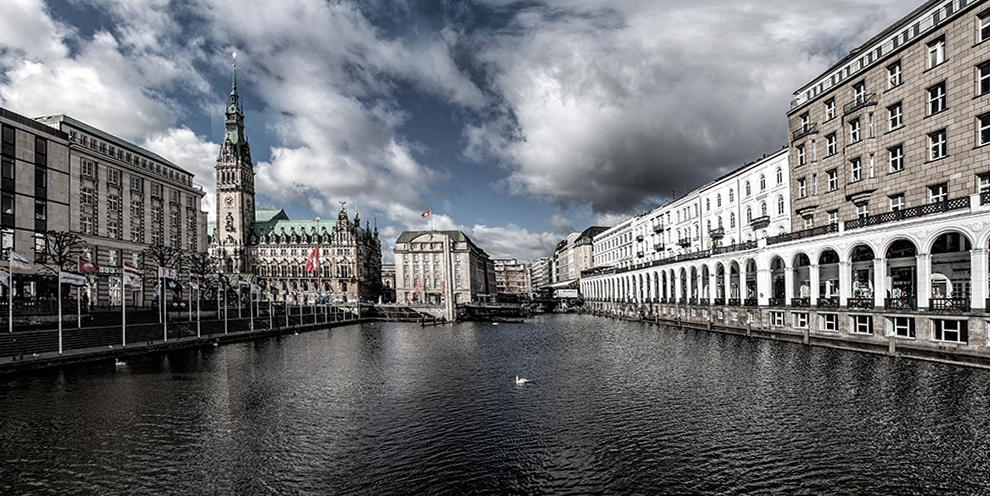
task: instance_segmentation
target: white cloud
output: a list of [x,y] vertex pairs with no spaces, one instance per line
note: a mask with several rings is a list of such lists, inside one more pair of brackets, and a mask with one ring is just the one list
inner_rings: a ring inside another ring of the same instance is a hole
[[219,153],[219,145],[196,135],[187,128],[172,128],[162,133],[151,136],[141,146],[167,159],[195,176],[195,184],[202,187],[207,194],[203,202],[202,209],[208,213],[209,220],[214,221],[216,216],[215,173],[216,158]]

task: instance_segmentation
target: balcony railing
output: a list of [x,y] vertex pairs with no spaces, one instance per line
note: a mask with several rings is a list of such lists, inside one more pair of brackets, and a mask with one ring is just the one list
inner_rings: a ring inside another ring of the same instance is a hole
[[855,98],[852,102],[848,103],[843,106],[844,114],[848,115],[849,114],[864,107],[869,106],[877,105],[878,101],[876,93],[871,93],[860,97]]
[[990,191],[985,191],[980,194],[981,204],[982,205],[984,205],[990,203]]
[[818,133],[818,123],[813,123],[802,127],[792,133],[792,141],[798,140],[808,135]]
[[915,310],[917,306],[916,298],[912,297],[903,297],[901,298],[885,298],[884,303],[884,308],[887,310]]
[[746,298],[744,301],[744,306],[750,307],[754,307],[758,306],[758,299],[754,297],[750,298]]
[[786,302],[785,303],[785,298],[781,297],[771,297],[769,300],[769,305],[772,306],[785,306]]
[[810,307],[810,298],[791,298],[791,306],[798,307]]
[[750,227],[753,229],[762,229],[767,227],[770,223],[770,217],[765,215],[760,217],[755,218],[750,221]]
[[906,219],[938,214],[954,210],[969,208],[970,204],[970,197],[966,196],[945,201],[927,204],[919,206],[881,214],[845,221],[845,229],[852,229],[898,221]]
[[737,298],[731,298],[727,300],[727,305],[730,306],[741,306],[741,300]]
[[698,299],[697,297],[691,297],[690,299],[689,297],[688,303],[692,305],[697,305],[699,300]]
[[645,255],[646,254],[642,251],[640,251],[636,253],[638,258],[643,258]]
[[725,305],[725,298],[715,298],[714,300],[714,304],[717,305]]
[[718,228],[710,231],[709,234],[712,240],[720,240],[724,237],[725,233],[724,228]]
[[682,239],[678,239],[677,244],[682,247],[686,248],[691,246],[691,242],[690,238],[680,238]]
[[817,301],[817,306],[823,308],[837,308],[839,305],[839,301],[838,297],[830,297],[828,298],[819,298]]
[[664,229],[664,227],[662,224],[658,224],[653,226],[653,232],[656,233],[662,233]]
[[782,243],[800,239],[838,232],[838,224],[827,224],[827,225],[779,235],[767,237],[767,245]]
[[847,298],[847,308],[869,309],[873,309],[874,305],[874,297],[861,297],[857,298]]
[[657,244],[655,245],[654,246],[654,250],[657,252],[662,252],[665,248],[663,244]]
[[969,298],[931,298],[929,301],[929,309],[933,311],[969,312],[970,308],[970,302]]
[[636,241],[638,242],[642,242],[644,240],[644,236],[642,235],[637,235],[636,237]]

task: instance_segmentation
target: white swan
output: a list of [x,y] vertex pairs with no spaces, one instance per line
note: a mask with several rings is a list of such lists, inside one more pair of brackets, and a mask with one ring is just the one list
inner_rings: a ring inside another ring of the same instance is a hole
[[126,364],[127,363],[118,359],[115,359],[115,366],[125,366]]
[[529,382],[529,380],[524,378],[521,378],[517,375],[515,379],[516,386],[517,385],[522,385],[528,382]]

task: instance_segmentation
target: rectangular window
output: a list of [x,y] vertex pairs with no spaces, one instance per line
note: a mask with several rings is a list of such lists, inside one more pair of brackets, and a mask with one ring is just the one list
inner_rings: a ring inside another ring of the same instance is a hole
[[860,123],[858,119],[850,121],[849,127],[850,139],[850,143],[854,143],[860,141],[861,137],[860,130]]
[[115,195],[108,195],[107,200],[107,206],[109,212],[119,212],[119,197]]
[[827,121],[835,117],[836,110],[835,107],[835,103],[834,99],[830,99],[825,102],[825,115]]
[[784,312],[779,311],[771,312],[772,325],[778,327],[784,327]]
[[834,133],[826,136],[826,153],[828,157],[837,153],[836,135]]
[[119,185],[120,181],[120,171],[116,169],[112,168],[107,168],[107,180],[108,184],[115,185]]
[[853,324],[852,328],[852,332],[856,334],[872,334],[872,316],[864,315],[857,315],[852,317]]
[[95,163],[89,160],[81,159],[81,174],[82,176],[91,178],[94,177]]
[[43,138],[37,137],[35,139],[35,165],[47,166],[47,140]]
[[140,226],[131,226],[131,241],[136,242],[141,242],[142,232]]
[[828,223],[831,224],[838,224],[838,210],[832,210],[827,212],[828,216]]
[[802,178],[798,180],[798,188],[799,198],[804,198],[807,196],[806,179]]
[[990,62],[987,62],[977,67],[977,95],[984,95],[990,93]]
[[808,327],[808,320],[809,314],[805,312],[795,312],[791,315],[793,315],[794,327],[799,329],[803,329]]
[[35,212],[35,219],[38,220],[43,221],[47,220],[47,202],[43,200],[36,200],[35,203],[36,207]]
[[929,203],[938,203],[947,200],[948,196],[947,189],[947,183],[943,183],[935,185],[929,187]]
[[143,178],[131,176],[130,181],[130,187],[133,192],[143,193]]
[[157,206],[152,206],[152,221],[157,223],[162,221],[162,211],[161,207]]
[[899,102],[889,107],[888,108],[888,121],[889,125],[888,130],[891,131],[900,128],[903,124],[902,108],[902,104]]
[[977,119],[978,135],[978,145],[982,146],[990,144],[990,113],[979,116]]
[[935,41],[928,45],[928,69],[934,68],[944,62],[945,58],[945,44],[944,37]]
[[850,182],[856,182],[861,180],[861,161],[858,157],[850,160]]
[[890,211],[896,211],[904,209],[904,194],[897,194],[889,196]]
[[9,126],[0,126],[2,129],[2,147],[0,147],[0,153],[9,156],[15,156],[15,148],[16,144],[15,135],[15,129]]
[[979,42],[990,40],[990,13],[986,13],[979,16],[978,27],[979,31],[978,36],[978,40]]
[[836,168],[831,170],[827,171],[828,191],[836,191],[838,188],[838,176]]
[[857,218],[862,219],[869,216],[869,206],[868,202],[861,202],[856,205]]
[[807,132],[810,128],[810,115],[807,113],[805,113],[800,116],[801,122],[801,131],[803,132]]
[[81,219],[81,225],[82,233],[89,235],[93,234],[93,218],[89,216],[83,216]]
[[928,135],[929,153],[929,160],[932,161],[940,159],[945,157],[947,153],[946,132],[944,129],[935,132]]
[[893,88],[901,84],[901,66],[900,61],[897,61],[887,67],[888,75],[888,89]]
[[968,340],[968,322],[963,320],[955,320],[935,319],[932,321],[933,331],[933,340],[960,343],[966,343]]
[[803,217],[804,225],[804,229],[810,229],[814,227],[813,218],[813,216],[808,215],[810,216],[807,216]]
[[898,145],[888,149],[889,167],[889,172],[893,173],[903,170],[903,145]]
[[934,115],[946,109],[946,100],[945,83],[943,82],[928,88],[928,105],[929,115]]
[[893,317],[891,322],[894,335],[898,337],[909,338],[915,338],[915,322],[913,317]]
[[85,187],[81,189],[81,201],[82,205],[86,205],[88,206],[93,204],[94,192],[92,188]]
[[983,194],[984,193],[990,192],[990,174],[983,174],[978,176],[979,188],[979,193]]
[[797,147],[798,165],[800,166],[806,164],[806,156],[805,145],[802,144]]
[[865,102],[865,82],[861,82],[853,85],[854,99],[856,104],[861,104]]
[[151,196],[154,198],[162,198],[162,185],[157,183],[151,183]]
[[824,331],[838,331],[838,314],[820,314],[820,329]]
[[119,226],[118,222],[114,221],[109,221],[107,224],[107,236],[112,239],[119,239]]

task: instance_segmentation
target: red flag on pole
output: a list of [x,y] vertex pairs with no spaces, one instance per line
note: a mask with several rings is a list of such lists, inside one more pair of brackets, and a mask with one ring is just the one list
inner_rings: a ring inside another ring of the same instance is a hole
[[314,248],[309,255],[306,261],[305,266],[305,272],[311,272],[318,269],[319,267],[318,248]]
[[79,258],[78,261],[78,272],[83,273],[99,273],[99,266],[90,260]]
[[423,218],[426,218],[431,216],[432,209],[430,209],[425,212],[421,214],[422,219]]

